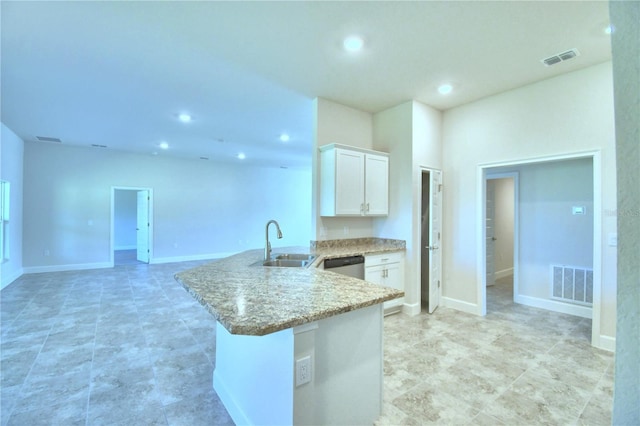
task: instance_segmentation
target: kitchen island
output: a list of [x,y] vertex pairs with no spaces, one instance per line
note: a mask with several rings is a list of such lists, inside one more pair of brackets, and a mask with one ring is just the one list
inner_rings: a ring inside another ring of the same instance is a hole
[[[216,363],[213,381],[215,389],[236,424],[371,424],[379,417],[382,404],[383,330],[383,302],[403,296],[403,292],[315,268],[323,255],[309,268],[262,267],[259,263],[263,255],[261,250],[251,250],[177,274],[176,279],[217,319],[216,340]],[[302,252],[298,247],[289,251]]]

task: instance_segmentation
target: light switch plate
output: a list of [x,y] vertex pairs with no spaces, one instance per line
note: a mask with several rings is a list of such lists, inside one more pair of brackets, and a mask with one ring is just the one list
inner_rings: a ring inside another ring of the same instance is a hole
[[585,215],[586,213],[586,207],[584,206],[573,206],[572,209],[572,214],[575,215]]
[[612,247],[616,247],[617,245],[617,233],[609,233],[608,236],[608,245]]

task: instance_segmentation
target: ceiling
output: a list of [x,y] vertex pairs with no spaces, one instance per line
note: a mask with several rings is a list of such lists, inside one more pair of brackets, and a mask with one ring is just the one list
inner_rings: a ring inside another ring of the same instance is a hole
[[[413,99],[442,110],[611,59],[610,40],[604,30],[608,23],[607,1],[305,2],[114,2],[1,2],[1,119],[25,141],[36,141],[37,136],[60,138],[62,144],[136,152],[146,155],[170,156],[278,167],[309,167],[314,126],[313,99],[319,96],[372,114]],[[573,48],[578,48],[580,56],[548,68],[540,60]],[[364,49],[356,54],[344,51],[342,39],[356,33],[364,39]],[[453,84],[453,92],[442,96],[436,89],[443,81]],[[184,124],[176,118],[181,113],[191,114],[192,121]],[[287,143],[278,139],[283,132],[291,137]],[[170,146],[165,151],[158,146],[165,140]],[[247,156],[243,161],[236,157],[241,151]]]

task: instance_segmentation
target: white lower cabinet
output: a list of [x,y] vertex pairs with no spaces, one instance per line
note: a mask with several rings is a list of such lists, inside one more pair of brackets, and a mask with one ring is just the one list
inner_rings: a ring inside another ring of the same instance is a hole
[[[365,255],[365,280],[377,284],[393,288],[404,291],[404,258],[403,253],[398,252],[373,255]],[[404,301],[404,297],[384,302],[384,310],[385,314],[395,313],[401,309]]]

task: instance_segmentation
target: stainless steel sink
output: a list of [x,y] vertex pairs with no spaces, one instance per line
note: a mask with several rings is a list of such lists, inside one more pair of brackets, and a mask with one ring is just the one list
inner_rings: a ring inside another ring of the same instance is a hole
[[291,267],[304,268],[309,266],[315,260],[317,256],[313,255],[305,254],[275,254],[270,260],[264,261],[260,261],[253,264],[254,265],[260,265],[270,267]]
[[272,255],[273,259],[280,260],[298,260],[311,261],[315,259],[316,257],[315,255],[305,254],[290,254],[286,253],[284,254],[277,254],[273,256]]
[[276,267],[296,267],[301,268],[306,267],[312,263],[308,260],[302,260],[280,259],[274,259],[270,260],[261,262],[263,266]]

